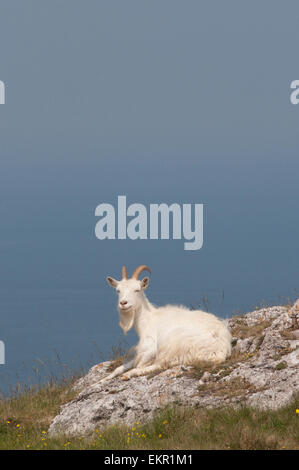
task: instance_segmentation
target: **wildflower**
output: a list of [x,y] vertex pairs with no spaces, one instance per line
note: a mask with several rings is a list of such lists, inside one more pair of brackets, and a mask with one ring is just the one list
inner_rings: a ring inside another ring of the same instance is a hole
[[296,413],[299,414],[299,409],[296,409]]
[[8,419],[7,424],[10,424],[12,422],[9,420]]
[[164,425],[167,424],[167,420],[165,420],[161,423]]
[[20,424],[17,424],[16,427],[19,428],[20,426]]
[[157,437],[162,438],[162,434],[158,434],[160,435]]
[[46,434],[46,431],[44,430],[43,429],[42,434]]

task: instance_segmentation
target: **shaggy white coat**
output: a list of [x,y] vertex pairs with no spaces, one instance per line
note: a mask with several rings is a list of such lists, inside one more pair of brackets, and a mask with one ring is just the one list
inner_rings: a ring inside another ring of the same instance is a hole
[[182,306],[168,305],[161,307],[157,307],[150,303],[145,295],[144,291],[150,279],[146,278],[140,281],[131,279],[118,281],[112,278],[107,278],[109,284],[116,288],[119,296],[118,308],[120,317],[120,325],[125,333],[134,327],[139,337],[138,345],[131,349],[124,363],[103,380],[111,379],[129,370],[123,378],[126,379],[130,377],[144,374],[176,365],[190,365],[200,361],[205,361],[216,363],[224,361],[231,353],[231,335],[224,321],[219,319],[215,315],[198,310],[194,311]]

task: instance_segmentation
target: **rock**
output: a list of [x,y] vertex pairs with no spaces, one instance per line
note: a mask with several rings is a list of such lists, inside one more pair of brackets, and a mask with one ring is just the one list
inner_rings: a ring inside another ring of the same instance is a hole
[[59,433],[73,435],[81,435],[90,433],[96,428],[114,424],[122,424],[131,425],[149,420],[155,412],[168,404],[202,407],[218,407],[229,404],[236,406],[242,403],[266,409],[274,409],[286,404],[299,389],[299,347],[298,325],[299,313],[296,304],[299,308],[299,298],[292,308],[280,306],[260,309],[242,316],[234,317],[228,321],[234,340],[232,357],[223,364],[216,366],[199,365],[192,367],[183,365],[171,368],[153,376],[135,377],[126,382],[119,377],[100,385],[99,380],[106,375],[111,362],[105,362],[90,369],[89,373],[76,382],[75,389],[78,393],[76,398],[62,407],[59,415],[56,416],[49,429],[50,436]]
[[294,313],[298,312],[299,314],[299,299],[297,299],[292,308],[291,311]]

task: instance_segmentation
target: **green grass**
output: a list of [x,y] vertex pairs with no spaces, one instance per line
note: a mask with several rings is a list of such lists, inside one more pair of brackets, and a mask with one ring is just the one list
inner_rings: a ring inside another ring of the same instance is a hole
[[275,411],[262,411],[244,407],[237,409],[230,407],[218,409],[193,409],[174,407],[169,407],[159,412],[149,424],[136,423],[133,427],[121,426],[112,426],[105,429],[96,429],[89,437],[73,438],[62,436],[51,438],[47,436],[47,429],[53,418],[58,412],[61,404],[68,402],[75,396],[71,389],[72,381],[61,384],[47,384],[38,388],[25,391],[17,396],[0,401],[0,449],[110,449],[215,449],[299,449],[299,413],[295,413],[299,406],[299,397],[295,399],[287,406]]
[[[205,449],[258,450],[299,449],[299,411],[299,396],[286,406],[274,411],[263,411],[243,406],[238,409],[228,407],[216,409],[168,407],[161,411],[147,424],[136,423],[133,427],[123,426],[111,426],[105,429],[96,429],[90,436],[71,438],[63,435],[53,438],[48,437],[47,430],[54,417],[58,414],[61,405],[73,399],[75,395],[71,388],[78,375],[70,373],[61,380],[53,379],[48,383],[20,391],[9,398],[0,398],[0,450],[9,450],[96,449],[116,450],[127,449],[142,449],[146,450],[161,449]],[[109,359],[113,361],[112,367],[116,367],[128,348],[120,345],[113,349]],[[263,337],[259,328],[254,331],[243,325],[241,316],[237,333],[247,337],[249,333],[257,336],[262,343]],[[198,379],[211,366],[204,364],[199,364],[189,373]],[[240,357],[231,357],[229,363],[222,365],[225,375]],[[284,368],[283,360],[276,368]],[[278,360],[288,350],[279,354]],[[220,393],[221,389],[214,392]]]

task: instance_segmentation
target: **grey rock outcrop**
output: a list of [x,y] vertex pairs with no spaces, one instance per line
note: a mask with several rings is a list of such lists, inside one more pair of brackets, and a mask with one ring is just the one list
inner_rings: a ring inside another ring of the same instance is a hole
[[199,364],[194,367],[177,366],[152,376],[143,376],[124,381],[119,377],[101,384],[99,380],[107,374],[107,370],[112,366],[111,362],[105,362],[90,369],[89,373],[76,382],[75,389],[78,393],[76,398],[62,407],[59,415],[56,416],[49,429],[49,434],[65,433],[72,435],[86,434],[100,427],[113,424],[126,424],[131,425],[137,422],[144,422],[152,417],[155,411],[169,404],[203,407],[217,407],[232,404],[236,406],[242,403],[263,408],[275,409],[287,403],[299,389],[299,300],[291,307],[276,307],[264,308],[244,315],[231,318],[228,323],[233,335],[233,353],[231,358],[223,364],[212,367],[206,364]]

